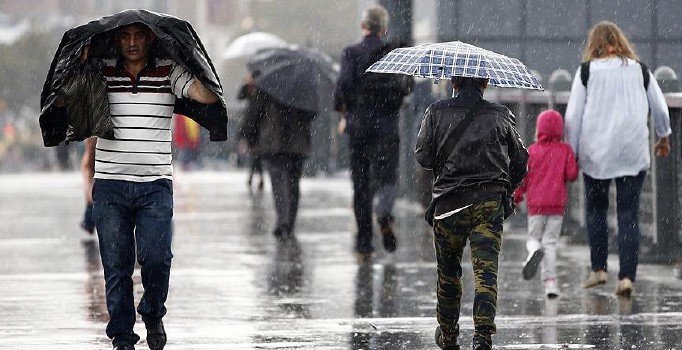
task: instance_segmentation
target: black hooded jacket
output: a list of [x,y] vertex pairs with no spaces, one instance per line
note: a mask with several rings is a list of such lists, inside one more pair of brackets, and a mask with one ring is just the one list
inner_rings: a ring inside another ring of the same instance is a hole
[[[182,66],[219,98],[220,103],[204,104],[185,98],[176,98],[174,113],[185,115],[209,131],[211,141],[227,141],[227,112],[222,94],[222,87],[214,67],[201,41],[189,23],[175,17],[143,10],[127,10],[69,30],[64,34],[53,60],[41,94],[41,104],[40,125],[45,146],[55,146],[64,141],[80,141],[92,135],[110,139],[114,137],[108,107],[108,100],[105,80],[99,73],[103,59],[119,57],[114,40],[114,32],[117,28],[136,23],[144,24],[154,32],[156,39],[150,48],[150,59],[159,58],[169,58]],[[80,58],[83,47],[89,43],[88,62],[81,63]],[[63,105],[56,102],[60,98],[64,101]]]
[[[482,99],[482,93],[478,88],[467,86],[459,91],[457,97],[436,102],[428,108],[422,121],[416,145],[416,159],[424,168],[433,169],[442,164],[442,170],[434,170],[433,198],[430,209],[431,215],[439,215],[474,203],[512,193],[521,182],[526,174],[528,154],[515,128],[515,116],[504,106],[483,100],[482,107],[475,111],[475,116],[454,149],[442,149],[447,139],[477,101]],[[427,221],[433,220],[428,217]]]

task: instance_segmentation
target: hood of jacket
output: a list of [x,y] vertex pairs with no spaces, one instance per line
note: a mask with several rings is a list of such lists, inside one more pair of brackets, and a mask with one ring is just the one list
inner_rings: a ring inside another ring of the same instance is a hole
[[563,130],[564,128],[562,116],[557,110],[547,110],[539,113],[536,123],[537,142],[543,143],[563,140]]
[[[176,99],[174,112],[188,116],[210,132],[210,141],[223,141],[227,139],[227,112],[223,96],[223,90],[217,73],[200,39],[190,24],[185,21],[172,16],[144,10],[126,10],[68,30],[63,36],[52,62],[41,93],[41,109],[40,122],[45,146],[55,146],[64,141],[78,141],[91,136],[102,136],[87,128],[79,134],[67,136],[67,129],[71,130],[74,124],[89,124],[100,125],[105,123],[92,118],[111,118],[108,114],[104,116],[92,115],[92,111],[84,111],[62,106],[56,102],[69,84],[73,84],[73,77],[84,71],[80,58],[84,46],[89,44],[88,61],[85,65],[100,66],[103,59],[119,57],[115,47],[114,32],[119,27],[137,23],[144,24],[154,32],[156,39],[150,48],[150,56],[171,59],[186,69],[220,99],[220,103],[206,105],[187,99]],[[102,104],[101,100],[107,98],[106,93],[99,93],[86,97],[94,103]],[[74,99],[64,98],[67,103]],[[87,80],[90,85],[93,79],[80,79]],[[72,87],[70,91],[79,91]],[[76,111],[67,113],[67,110]]]

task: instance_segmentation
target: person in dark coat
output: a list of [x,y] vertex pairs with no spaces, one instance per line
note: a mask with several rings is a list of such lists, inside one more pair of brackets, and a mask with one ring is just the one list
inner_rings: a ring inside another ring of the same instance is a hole
[[[260,155],[256,152],[257,141],[258,135],[253,132],[247,132],[249,133],[240,135],[240,149],[250,149],[250,164],[247,185],[250,191],[253,181],[254,176],[257,174],[259,179],[257,187],[258,191],[262,191],[264,187],[263,168],[263,162]],[[247,106],[245,113],[248,117],[249,113],[254,113],[254,109],[258,108],[258,104],[254,103],[256,88],[254,81],[255,73],[249,73],[246,77],[245,81],[239,91],[237,98],[241,100],[246,100]]]
[[299,206],[300,190],[299,185],[303,170],[304,161],[309,156],[311,148],[311,124],[315,116],[314,113],[290,107],[279,102],[261,89],[256,88],[250,106],[242,124],[239,134],[247,140],[254,140],[255,147],[251,150],[262,157],[270,174],[273,197],[277,214],[277,222],[273,233],[276,238],[286,238],[293,235]]
[[[466,242],[469,241],[475,278],[475,296],[473,309],[474,331],[474,350],[492,350],[492,335],[496,332],[495,319],[496,311],[498,262],[504,218],[510,214],[512,208],[507,205],[510,195],[522,181],[526,173],[528,154],[515,128],[515,117],[506,107],[485,101],[482,92],[487,87],[488,79],[452,77],[453,85],[458,92],[455,98],[438,101],[428,108],[422,121],[416,145],[416,158],[420,165],[434,171],[433,199],[427,212],[427,221],[433,226],[437,263],[437,318],[439,325],[436,331],[436,341],[441,349],[458,349],[460,302],[462,291],[461,274],[461,261]],[[458,129],[465,118],[471,120],[466,129]]]
[[375,193],[378,197],[377,205],[374,209],[382,235],[384,248],[389,252],[395,251],[397,242],[393,226],[394,219],[392,211],[396,193],[397,172],[399,164],[399,111],[404,97],[411,91],[413,80],[405,76],[365,73],[366,69],[388,52],[390,48],[381,39],[387,30],[388,14],[385,8],[377,5],[371,7],[365,11],[361,25],[364,37],[360,43],[344,48],[341,58],[341,70],[335,93],[335,109],[343,114],[345,126],[341,128],[350,137],[350,164],[354,193],[353,206],[358,230],[355,250],[360,260],[368,260],[373,252],[372,239],[372,203]]

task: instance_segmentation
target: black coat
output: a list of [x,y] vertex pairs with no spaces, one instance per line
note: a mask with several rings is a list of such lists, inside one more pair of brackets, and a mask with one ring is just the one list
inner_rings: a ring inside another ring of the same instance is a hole
[[[198,36],[188,22],[174,17],[143,10],[127,10],[69,30],[64,35],[50,67],[41,95],[41,106],[40,125],[45,146],[55,146],[64,141],[80,141],[91,136],[113,138],[104,79],[97,73],[102,59],[118,57],[113,37],[113,31],[117,28],[135,23],[145,24],[155,33],[156,39],[150,49],[151,58],[170,58],[187,70],[220,99],[220,103],[204,104],[188,99],[176,98],[174,112],[189,117],[209,131],[211,141],[227,141],[227,112],[222,95],[222,87],[214,67]],[[88,57],[88,62],[84,65],[80,63],[81,53],[87,42],[91,42]],[[66,105],[61,107],[56,104],[58,97],[62,98]],[[86,90],[87,96],[81,95]]]
[[510,194],[521,182],[526,174],[528,154],[515,127],[515,118],[509,109],[501,105],[484,101],[454,149],[442,149],[447,138],[464,118],[471,107],[482,97],[482,93],[475,87],[460,91],[457,97],[436,102],[428,108],[422,121],[416,145],[416,157],[419,164],[428,169],[434,169],[439,164],[443,164],[439,173],[434,173],[433,198],[432,207],[449,196],[452,209],[474,203],[474,198],[480,198],[482,192],[490,191]]
[[288,154],[307,158],[311,151],[311,124],[316,115],[311,112],[293,108],[280,103],[258,88],[252,97],[240,129],[239,134],[250,143],[254,153],[264,157],[280,154]]
[[347,112],[346,116],[347,122],[346,131],[351,138],[399,137],[398,114],[403,98],[411,92],[415,81],[411,77],[395,74],[366,73],[365,71],[374,63],[395,47],[384,43],[378,36],[371,35],[363,38],[360,43],[347,47],[342,52],[339,77],[334,94],[335,104],[335,109],[339,111],[345,108]]

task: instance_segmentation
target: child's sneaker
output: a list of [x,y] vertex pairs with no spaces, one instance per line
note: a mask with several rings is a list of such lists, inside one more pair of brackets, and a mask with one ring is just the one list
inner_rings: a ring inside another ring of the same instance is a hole
[[543,249],[537,249],[529,255],[524,264],[522,272],[523,279],[530,280],[536,273],[540,263],[544,255]]
[[557,280],[555,279],[546,279],[544,282],[546,295],[549,299],[553,299],[558,297],[559,295],[559,290],[557,284]]

